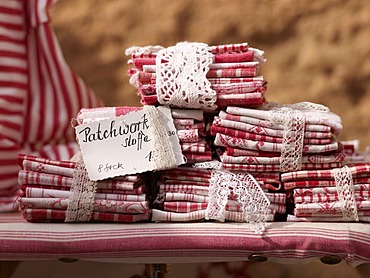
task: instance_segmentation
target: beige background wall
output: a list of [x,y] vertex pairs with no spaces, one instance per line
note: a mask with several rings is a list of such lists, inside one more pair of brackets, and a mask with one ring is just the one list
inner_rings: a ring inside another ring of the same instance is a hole
[[67,60],[75,71],[79,73],[99,96],[103,98],[107,105],[139,105],[137,97],[128,82],[125,49],[133,45],[172,45],[179,41],[197,41],[211,44],[232,43],[248,41],[251,46],[264,50],[268,61],[260,70],[268,82],[267,100],[282,103],[290,103],[300,101],[310,101],[324,104],[343,118],[344,128],[341,139],[345,140],[359,138],[363,147],[370,145],[370,1],[362,0],[319,0],[307,1],[285,0],[173,0],[60,0],[52,10],[53,25],[58,36]]

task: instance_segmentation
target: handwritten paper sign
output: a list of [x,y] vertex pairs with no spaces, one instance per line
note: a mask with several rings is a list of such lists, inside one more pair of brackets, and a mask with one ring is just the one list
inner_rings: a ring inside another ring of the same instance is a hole
[[[153,135],[149,133],[150,122],[147,115],[143,109],[123,116],[103,120],[77,126],[75,130],[90,180],[99,180],[117,176],[139,173],[156,169],[153,159]],[[185,163],[175,128],[173,122],[170,109],[166,107],[158,107],[157,109],[172,145],[176,159],[177,165]]]

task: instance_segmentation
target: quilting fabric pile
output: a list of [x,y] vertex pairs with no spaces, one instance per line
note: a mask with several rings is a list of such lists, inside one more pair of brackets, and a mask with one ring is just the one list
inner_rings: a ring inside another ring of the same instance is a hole
[[186,163],[190,164],[192,163],[212,160],[212,152],[209,144],[205,137],[207,136],[206,129],[206,124],[204,114],[202,110],[198,109],[186,109],[173,108],[171,111],[181,148],[183,154],[186,159]]
[[[157,222],[186,222],[212,219],[224,221],[245,222],[247,210],[243,205],[244,192],[239,188],[227,186],[224,191],[230,191],[227,195],[223,194],[224,201],[223,214],[221,219],[209,217],[209,206],[212,199],[217,201],[220,196],[217,196],[219,178],[226,174],[209,169],[187,166],[182,166],[175,169],[170,169],[160,172],[157,184],[157,196],[153,204],[152,221]],[[266,197],[269,201],[267,212],[267,221],[273,221],[276,214],[284,214],[286,210],[285,201],[286,200],[285,193],[267,193],[270,184],[265,180],[258,180],[258,186],[264,189]],[[242,180],[245,173],[240,173]],[[243,184],[240,186],[246,186],[249,184]],[[213,183],[214,188],[211,187]]]
[[288,216],[288,221],[319,221],[326,222],[359,221],[370,222],[370,202],[369,198],[370,186],[370,163],[354,163],[339,168],[319,170],[296,171],[284,173],[280,176],[287,192],[289,202],[293,202],[294,210]]
[[18,167],[17,158],[17,153],[28,153],[47,158],[58,159],[69,159],[78,149],[73,129],[70,125],[70,120],[83,107],[93,107],[102,105],[101,101],[96,97],[92,93],[84,83],[69,67],[65,61],[57,39],[52,28],[47,10],[52,5],[58,1],[14,0],[0,2],[0,147],[0,212],[15,210],[14,202],[20,191],[17,182]]
[[[20,155],[18,161],[21,168],[18,178],[22,193],[21,197],[18,199],[20,206],[20,210],[26,220],[30,222],[86,222],[90,221],[109,222],[124,222],[128,223],[149,220],[150,216],[149,202],[146,194],[148,189],[140,175],[130,175],[117,177],[96,182],[90,185],[96,188],[80,194],[76,204],[72,204],[74,199],[71,195],[76,194],[75,187],[81,186],[75,182],[78,180],[78,173],[77,162],[69,161],[59,161],[47,159],[26,155]],[[81,216],[73,214],[78,209],[82,209],[87,213]]]
[[228,170],[245,171],[257,176],[261,174],[268,174],[277,179],[280,172],[302,169],[328,169],[342,166],[345,156],[342,152],[342,146],[337,138],[342,129],[341,118],[320,105],[309,103],[300,103],[291,105],[279,106],[273,105],[255,109],[232,106],[227,107],[225,111],[220,111],[219,115],[214,118],[210,132],[215,136],[214,145],[221,147],[219,153],[223,168]]
[[202,108],[209,110],[221,109],[229,105],[238,105],[244,107],[253,107],[263,104],[265,100],[266,82],[263,77],[258,75],[259,65],[265,61],[263,51],[250,47],[247,43],[211,46],[201,43],[188,43],[184,42],[167,48],[159,46],[133,47],[126,50],[126,55],[132,56],[129,62],[131,66],[128,73],[131,77],[129,82],[136,87],[142,104],[149,105],[168,104],[175,107]]

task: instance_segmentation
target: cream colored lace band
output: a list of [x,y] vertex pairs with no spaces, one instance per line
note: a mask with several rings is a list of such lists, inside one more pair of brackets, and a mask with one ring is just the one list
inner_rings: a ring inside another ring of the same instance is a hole
[[65,222],[86,222],[90,221],[93,211],[93,206],[94,202],[97,183],[96,181],[91,181],[89,178],[82,159],[77,162],[73,177],[73,183],[71,187],[71,194],[69,198],[69,203],[67,208]]
[[174,151],[170,140],[166,130],[163,124],[162,125],[162,120],[157,109],[153,106],[144,106],[144,110],[148,117],[149,125],[149,131],[151,134],[153,149],[153,157],[156,169],[159,170],[168,169],[177,167],[177,163]]
[[341,206],[343,217],[345,221],[359,221],[357,210],[357,206],[355,198],[352,174],[350,169],[347,165],[343,167],[334,169],[334,177],[339,199]]
[[207,110],[213,110],[217,108],[216,103],[217,98],[216,93],[211,87],[210,83],[206,77],[209,67],[213,61],[213,56],[209,51],[208,45],[203,43],[193,43],[183,42],[173,46],[159,50],[156,59],[156,81],[157,97],[160,104],[167,105],[173,105],[178,107],[199,108]]

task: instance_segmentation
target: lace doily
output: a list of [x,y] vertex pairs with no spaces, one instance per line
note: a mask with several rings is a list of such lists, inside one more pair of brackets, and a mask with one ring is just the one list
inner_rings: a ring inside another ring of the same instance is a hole
[[286,107],[275,109],[272,110],[270,121],[276,125],[280,125],[283,126],[283,137],[281,155],[280,168],[282,172],[300,170],[302,165],[302,157],[304,141],[305,123],[305,118],[302,112],[298,110],[294,110],[290,108]]
[[91,181],[88,176],[87,171],[83,162],[84,161],[79,160],[76,164],[76,166],[73,177],[73,183],[71,187],[71,192],[67,209],[66,214],[65,222],[86,222],[90,221],[93,212],[93,208],[95,199],[95,194],[97,185],[97,181]]
[[172,105],[177,107],[194,108],[199,108],[207,110],[215,110],[217,107],[215,103],[217,99],[216,92],[212,89],[209,81],[206,77],[209,67],[213,62],[213,56],[208,50],[208,45],[203,43],[189,43],[185,42],[160,50],[156,58],[156,77],[157,97],[160,104],[165,105]]
[[209,202],[206,210],[205,217],[206,220],[212,219],[224,222],[225,220],[225,212],[229,194],[232,192],[237,195],[237,200],[241,207],[244,221],[250,223],[252,230],[259,234],[263,233],[267,219],[268,208],[270,204],[270,202],[256,180],[249,173],[243,173],[235,174],[230,172],[214,170],[212,172],[209,190]]
[[159,170],[168,169],[177,167],[177,163],[175,154],[170,140],[166,130],[163,124],[162,125],[162,120],[157,110],[154,106],[144,106],[143,108],[148,117],[149,125],[149,131],[152,137],[153,155],[154,164],[156,169]]
[[359,221],[357,210],[357,206],[355,198],[352,174],[350,169],[347,165],[343,167],[334,169],[334,177],[339,199],[341,206],[343,217],[345,221]]

